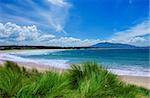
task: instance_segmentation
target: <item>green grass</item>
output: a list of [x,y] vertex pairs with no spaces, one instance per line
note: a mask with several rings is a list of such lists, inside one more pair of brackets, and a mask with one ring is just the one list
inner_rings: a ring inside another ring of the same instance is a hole
[[94,62],[87,62],[79,64],[75,64],[71,66],[71,69],[69,69],[61,73],[57,71],[51,71],[39,72],[35,69],[31,70],[27,70],[26,68],[22,67],[23,68],[20,67],[15,63],[7,61],[4,65],[5,66],[0,66],[0,97],[5,98],[146,98],[150,97],[149,92],[150,94],[150,91],[144,88],[125,84],[118,79],[117,76],[109,72],[96,63]]

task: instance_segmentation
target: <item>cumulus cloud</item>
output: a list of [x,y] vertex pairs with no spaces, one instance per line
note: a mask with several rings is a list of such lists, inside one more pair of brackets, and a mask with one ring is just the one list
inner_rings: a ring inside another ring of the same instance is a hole
[[[14,3],[8,2],[6,5],[5,2],[0,3],[1,8],[0,13],[2,13],[2,15],[0,15],[0,45],[40,45],[59,46],[88,46],[96,43],[100,41],[98,40],[86,39],[82,40],[78,38],[68,37],[58,37],[51,34],[56,34],[53,32],[61,32],[66,33],[66,31],[64,30],[66,22],[69,16],[69,11],[72,6],[72,4],[71,3],[66,1],[67,0],[41,0],[39,1],[43,4],[40,4],[34,0],[25,0],[21,1],[19,0],[15,0]],[[44,31],[49,31],[53,33],[46,33],[38,29],[47,29]],[[25,26],[19,26],[21,25],[19,24],[23,25]],[[9,10],[9,12],[7,11],[5,10]]]
[[40,41],[53,38],[56,36],[53,35],[44,33],[37,29],[38,28],[34,25],[30,26],[21,26],[14,24],[10,22],[9,22],[5,24],[0,23],[0,36],[1,42],[4,41],[2,42],[4,43],[0,43],[1,44],[5,44],[5,42],[15,44],[19,44],[19,42],[23,42],[23,43],[27,42],[28,43],[36,41]]
[[97,43],[101,41],[98,39],[86,39],[82,40],[77,38],[69,37],[57,37],[49,33],[45,33],[39,30],[35,25],[29,26],[21,26],[14,24],[10,22],[9,22],[5,24],[0,23],[0,45],[37,45],[54,46],[65,46],[63,47],[72,46],[89,46]]
[[130,28],[126,30],[118,32],[115,33],[113,37],[112,37],[107,41],[113,42],[126,43],[131,44],[143,46],[141,45],[149,45],[149,40],[150,30],[150,26],[149,28],[150,24],[150,20],[145,20],[145,21]]
[[78,47],[83,46],[90,46],[97,43],[101,42],[101,40],[97,39],[86,39],[82,40],[77,38],[69,37],[61,37],[59,38],[55,38],[51,40],[50,39],[47,43],[53,46],[57,46],[55,45],[60,46],[64,46],[65,47],[70,46],[70,47],[74,46]]

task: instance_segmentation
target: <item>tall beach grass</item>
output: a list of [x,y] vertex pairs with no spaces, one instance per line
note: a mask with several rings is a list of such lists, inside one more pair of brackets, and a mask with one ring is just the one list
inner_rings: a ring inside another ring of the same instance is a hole
[[146,98],[150,97],[149,92],[150,94],[150,91],[144,88],[133,85],[126,84],[119,80],[116,75],[115,75],[110,72],[109,72],[100,65],[94,62],[86,62],[84,63],[71,65],[71,68],[60,73],[59,71],[53,71],[37,72],[39,71],[35,69],[33,70],[28,70],[24,67],[20,67],[15,63],[8,61],[6,62],[5,62],[4,66],[0,66],[0,97],[5,98]]

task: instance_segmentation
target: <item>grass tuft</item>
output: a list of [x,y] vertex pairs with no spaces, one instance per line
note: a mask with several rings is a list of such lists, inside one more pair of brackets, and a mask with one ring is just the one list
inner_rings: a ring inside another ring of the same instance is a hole
[[31,70],[27,70],[27,69],[23,67],[20,67],[15,63],[8,61],[6,62],[5,62],[4,66],[0,67],[0,97],[5,98],[15,97],[18,98],[143,98],[150,97],[150,91],[144,88],[133,85],[125,84],[118,79],[117,76],[109,72],[96,63],[94,62],[86,62],[84,63],[71,65],[71,69],[69,69],[61,73],[57,71],[47,71],[42,73],[38,72],[39,71],[35,69]]

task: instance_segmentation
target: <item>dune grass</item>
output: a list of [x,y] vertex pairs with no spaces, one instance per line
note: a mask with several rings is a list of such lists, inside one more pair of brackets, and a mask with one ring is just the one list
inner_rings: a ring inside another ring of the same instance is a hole
[[149,96],[150,91],[144,88],[133,86],[135,85],[128,85],[120,81],[117,77],[117,76],[109,72],[96,63],[94,62],[87,62],[79,64],[75,64],[71,66],[71,69],[69,69],[61,73],[57,71],[52,71],[38,72],[36,69],[32,70],[28,70],[24,67],[20,67],[15,63],[8,61],[3,65],[5,66],[0,66],[0,97],[5,98],[148,98],[150,95]]

